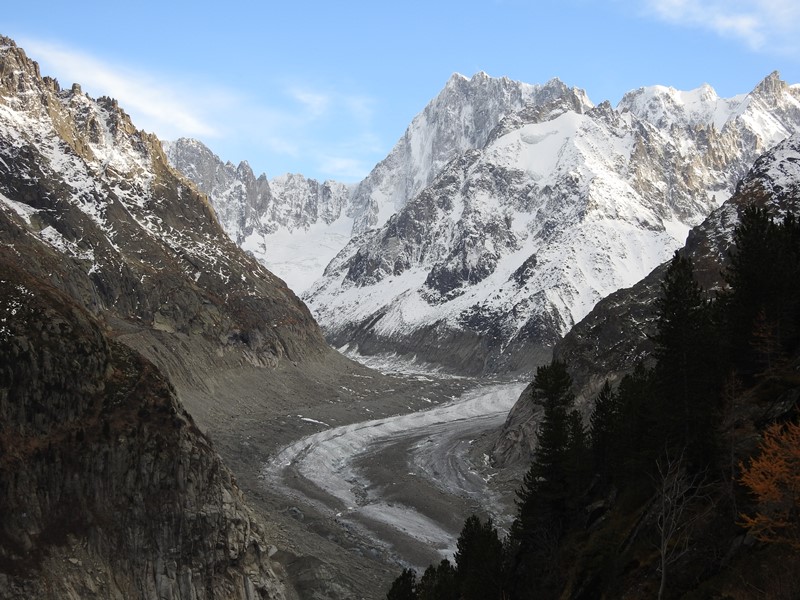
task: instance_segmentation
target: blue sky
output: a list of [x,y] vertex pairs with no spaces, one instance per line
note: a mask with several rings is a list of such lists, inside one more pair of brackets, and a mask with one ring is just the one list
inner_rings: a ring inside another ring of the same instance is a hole
[[256,173],[271,177],[290,171],[323,180],[357,181],[388,153],[412,119],[437,94],[454,71],[470,76],[478,71],[538,84],[555,77],[585,90],[595,104],[607,99],[616,104],[627,90],[658,83],[687,90],[709,82],[723,98],[746,92],[775,69],[790,83],[800,83],[800,3],[796,0],[524,0],[365,2],[236,2],[222,3],[140,0],[136,3],[27,1],[3,6],[0,33],[14,39],[40,66],[43,74],[56,77],[64,88],[77,81],[91,95],[116,97],[138,126],[167,140],[182,136],[199,138],[224,160],[248,161]]

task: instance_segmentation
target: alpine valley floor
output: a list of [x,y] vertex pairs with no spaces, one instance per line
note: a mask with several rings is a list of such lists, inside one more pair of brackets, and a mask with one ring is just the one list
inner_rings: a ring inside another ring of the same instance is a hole
[[432,374],[382,373],[358,368],[337,378],[342,399],[311,389],[307,398],[278,414],[260,414],[216,424],[212,435],[218,449],[237,476],[251,503],[270,515],[276,549],[275,559],[283,564],[301,598],[382,598],[403,566],[423,567],[452,553],[465,518],[474,513],[494,518],[501,527],[513,517],[515,479],[495,473],[484,457],[494,438],[486,434],[502,424],[524,385],[520,382],[481,380]]

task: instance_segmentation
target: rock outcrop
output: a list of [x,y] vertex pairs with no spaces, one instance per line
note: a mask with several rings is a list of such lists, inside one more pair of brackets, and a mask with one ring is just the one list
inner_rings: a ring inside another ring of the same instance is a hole
[[107,599],[158,598],[171,600],[285,598],[284,588],[269,559],[270,546],[260,522],[246,504],[230,472],[178,401],[170,384],[152,363],[108,336],[108,330],[66,294],[19,270],[13,250],[4,245],[0,251],[0,534],[0,598],[36,598]]

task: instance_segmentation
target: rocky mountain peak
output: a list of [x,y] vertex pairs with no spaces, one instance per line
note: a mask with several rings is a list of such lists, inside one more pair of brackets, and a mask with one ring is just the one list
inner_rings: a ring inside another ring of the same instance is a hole
[[[355,215],[354,233],[361,233],[382,224],[433,180],[451,160],[467,151],[483,147],[496,127],[503,119],[530,104],[545,104],[571,92],[563,83],[555,79],[544,85],[532,85],[505,78],[496,78],[480,73],[469,79],[459,75],[452,76],[441,92],[415,117],[403,136],[384,160],[380,162],[354,190],[353,201]],[[590,104],[582,91],[575,91],[576,95],[582,96],[588,108]]]
[[561,84],[543,94],[541,99],[527,103],[522,109],[518,110],[503,118],[497,126],[493,129],[488,138],[485,146],[491,145],[494,141],[503,136],[526,125],[550,121],[562,114],[572,112],[580,114],[594,109],[582,89],[569,88]]
[[250,179],[255,180],[255,175],[248,161],[244,160],[237,165],[236,169],[237,173],[244,177]]
[[688,92],[680,91],[672,87],[658,86],[643,87],[625,94],[617,107],[620,111],[628,110],[640,118],[660,128],[664,128],[676,125],[683,127],[692,127],[714,123],[720,128],[730,116],[730,111],[726,101],[720,107],[720,100],[715,90],[706,83],[701,86]]
[[7,95],[14,96],[19,94],[17,101],[22,102],[25,96],[33,91],[37,82],[52,87],[57,84],[54,79],[48,77],[46,82],[42,79],[39,69],[38,63],[29,59],[22,48],[18,47],[10,38],[0,38],[0,61],[2,61],[2,70],[0,70],[0,87]]
[[771,73],[760,82],[754,89],[752,93],[757,96],[767,98],[777,99],[784,92],[785,92],[788,86],[781,78],[779,71],[776,70]]
[[453,72],[446,82],[445,87],[453,87],[458,86],[461,82],[468,81],[470,78],[462,74],[457,72]]
[[[351,187],[335,181],[318,182],[298,174],[286,174],[269,180],[263,172],[256,178],[248,163],[244,160],[237,166],[230,162],[224,162],[201,142],[184,138],[163,144],[170,164],[181,172],[209,197],[222,226],[229,236],[271,270],[278,272],[289,284],[292,289],[301,291],[321,274],[326,264],[345,243],[347,239],[339,239],[350,234],[355,212],[350,202]],[[321,228],[334,223],[338,229],[332,237],[337,241],[317,240],[306,243],[305,239]],[[288,269],[285,260],[296,260]]]
[[[440,92],[413,121],[390,154],[355,188],[334,181],[318,182],[296,174],[281,175],[268,181],[265,176],[259,177],[254,187],[248,173],[238,174],[232,165],[226,166],[206,148],[200,152],[197,142],[178,141],[165,145],[170,162],[208,194],[224,228],[233,239],[269,267],[278,271],[299,289],[304,289],[320,276],[328,263],[346,244],[351,235],[359,235],[385,222],[438,175],[449,162],[463,153],[483,147],[500,122],[528,106],[524,119],[544,118],[547,111],[575,109],[582,112],[591,106],[583,91],[566,86],[556,78],[543,85],[530,85],[477,72],[471,79],[455,72]],[[332,228],[321,233],[315,224]],[[284,258],[281,247],[291,248]],[[281,272],[287,260],[292,266]],[[290,261],[300,257],[300,265]],[[320,234],[324,239],[311,238]],[[315,248],[313,257],[308,253]]]

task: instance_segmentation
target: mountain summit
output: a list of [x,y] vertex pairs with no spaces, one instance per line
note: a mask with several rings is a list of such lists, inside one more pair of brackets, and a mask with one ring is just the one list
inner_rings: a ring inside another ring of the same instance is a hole
[[270,269],[281,276],[300,294],[320,277],[328,264],[353,236],[382,225],[414,196],[427,186],[446,164],[464,152],[482,147],[500,120],[531,103],[538,103],[567,94],[573,95],[577,105],[590,106],[583,90],[571,90],[556,79],[538,87],[480,73],[470,78],[454,73],[444,88],[413,121],[388,156],[359,184],[351,186],[332,181],[319,182],[294,173],[269,179],[263,174],[256,178],[247,164],[224,163],[200,142],[186,138],[164,144],[169,162],[208,195],[228,235]]
[[[526,370],[549,357],[553,345],[603,297],[640,279],[682,244],[688,231],[725,200],[759,154],[800,129],[800,88],[788,85],[774,72],[749,93],[721,99],[708,84],[687,92],[656,85],[627,92],[616,108],[606,102],[594,107],[583,91],[554,80],[535,86],[481,73],[469,78],[454,73],[440,93],[416,116],[394,148],[363,181],[349,189],[289,176],[270,181],[273,205],[266,213],[247,209],[260,225],[249,230],[244,217],[226,230],[261,261],[289,272],[303,272],[302,294],[332,344],[365,354],[397,353],[472,374]],[[208,192],[220,215],[239,203],[236,194]],[[181,169],[192,178],[192,165]],[[304,217],[287,221],[288,214]]]

